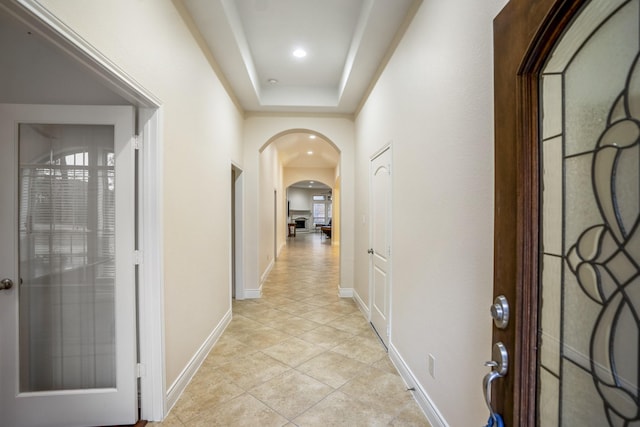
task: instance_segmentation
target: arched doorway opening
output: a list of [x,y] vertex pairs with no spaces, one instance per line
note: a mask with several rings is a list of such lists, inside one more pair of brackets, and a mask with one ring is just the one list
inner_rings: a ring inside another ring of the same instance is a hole
[[[317,132],[307,129],[292,129],[277,134],[267,141],[259,150],[258,217],[258,258],[261,284],[266,279],[283,247],[287,244],[290,223],[296,224],[295,219],[299,219],[299,224],[295,230],[301,232],[316,232],[316,224],[326,225],[331,220],[331,245],[340,245],[340,211],[339,207],[340,165],[340,151],[330,139]],[[314,195],[318,199],[314,205]],[[318,210],[315,216],[314,208]]]
[[286,188],[287,206],[287,214],[288,228],[287,237],[291,237],[299,232],[308,232],[322,233],[326,238],[331,239],[333,208],[333,188],[325,183],[313,180],[304,180],[293,183]]

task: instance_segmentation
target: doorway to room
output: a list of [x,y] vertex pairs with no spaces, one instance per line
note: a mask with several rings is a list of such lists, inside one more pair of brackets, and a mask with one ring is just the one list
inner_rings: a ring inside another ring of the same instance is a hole
[[[0,49],[3,53],[3,66],[7,77],[0,84],[12,84],[13,88],[3,88],[1,102],[7,104],[48,104],[90,110],[86,105],[128,106],[133,131],[128,139],[129,147],[144,147],[143,153],[132,154],[130,176],[137,175],[138,184],[131,178],[131,186],[137,197],[127,204],[132,209],[136,206],[134,229],[127,238],[136,243],[130,245],[128,254],[137,279],[133,303],[129,302],[127,310],[136,320],[127,326],[138,340],[139,351],[131,357],[126,371],[132,373],[128,381],[135,384],[128,405],[134,404],[135,410],[122,409],[135,419],[139,416],[146,419],[161,419],[164,411],[162,328],[162,306],[153,302],[161,300],[162,289],[154,284],[162,283],[161,255],[162,231],[157,213],[161,211],[161,199],[152,195],[161,194],[162,174],[159,156],[158,109],[161,102],[122,72],[116,73],[105,58],[97,56],[94,49],[78,38],[54,16],[34,1],[22,0],[18,2],[3,2],[0,6]],[[59,177],[64,188],[78,188],[87,183],[98,189],[94,175],[86,180],[80,177],[93,170],[108,175],[109,160],[100,164],[98,150],[95,146],[83,151],[73,147],[63,150],[48,170],[60,170],[48,176]],[[98,254],[107,253],[111,246],[105,238],[108,234],[102,233],[102,244],[87,237],[87,245],[75,244],[82,227],[74,226],[69,240],[73,246],[58,244],[52,248],[68,250],[70,258],[65,258],[66,267],[77,265],[71,261],[81,256],[80,250],[94,248]],[[98,225],[108,228],[109,215],[97,215],[98,207],[104,208],[111,186],[107,178],[106,184],[96,194],[101,202],[88,209],[86,219],[93,218],[85,230],[95,234]],[[7,289],[15,297],[20,287],[26,283],[21,273],[12,275],[13,289]],[[60,412],[61,405],[49,406],[43,400],[32,413],[46,415],[48,410]],[[110,274],[110,268],[90,262],[101,280]],[[137,363],[145,364],[147,375],[139,380],[135,374]],[[65,211],[66,217],[51,217],[56,224],[67,224],[69,212]],[[6,342],[4,335],[0,347],[19,348],[19,342]],[[45,197],[36,194],[30,206],[46,202]],[[29,60],[34,57],[47,66],[33,67]],[[120,423],[123,419],[114,417],[100,424]],[[36,222],[27,223],[26,231],[35,231]],[[25,171],[34,169],[28,161],[22,165]],[[86,418],[81,424],[95,424],[92,418]],[[3,300],[13,298],[3,289]],[[86,259],[96,261],[94,252]],[[11,137],[2,143],[16,143]],[[42,249],[43,245],[34,245],[32,249]],[[69,179],[73,170],[77,178]],[[53,124],[48,119],[39,123]],[[26,385],[26,376],[20,379]],[[76,122],[66,119],[67,124]],[[127,255],[120,249],[120,255]]]
[[[328,239],[332,238],[331,231],[333,212],[332,194],[333,189],[325,183],[314,180],[297,181],[286,188],[286,195],[288,212],[287,221],[290,227],[294,229],[294,235],[301,233],[316,233]],[[290,232],[287,237],[292,237]]]
[[340,238],[339,203],[336,199],[335,187],[339,185],[340,179],[339,173],[340,153],[335,145],[322,136],[312,131],[292,130],[276,135],[261,148],[259,156],[259,228],[258,251],[260,281],[261,287],[274,266],[280,252],[286,246],[303,233],[314,233],[319,238],[324,238],[324,244],[339,246]]
[[231,244],[231,281],[232,299],[243,295],[244,291],[243,260],[243,217],[244,213],[243,194],[243,183],[244,177],[240,168],[232,164],[231,169]]

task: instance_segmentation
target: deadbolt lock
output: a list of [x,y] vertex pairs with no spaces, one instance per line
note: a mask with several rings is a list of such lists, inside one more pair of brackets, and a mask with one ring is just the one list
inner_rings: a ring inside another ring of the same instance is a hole
[[507,300],[505,296],[501,295],[495,298],[494,303],[490,308],[491,316],[494,320],[495,326],[500,329],[504,329],[508,326],[509,318],[509,305]]

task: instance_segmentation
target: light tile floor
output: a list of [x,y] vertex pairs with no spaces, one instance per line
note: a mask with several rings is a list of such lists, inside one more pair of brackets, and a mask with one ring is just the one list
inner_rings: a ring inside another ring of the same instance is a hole
[[374,332],[352,299],[339,298],[336,293],[339,279],[337,247],[319,233],[300,234],[290,239],[263,286],[263,299],[233,301],[233,319],[165,421],[150,426],[381,426],[430,426],[392,364]]

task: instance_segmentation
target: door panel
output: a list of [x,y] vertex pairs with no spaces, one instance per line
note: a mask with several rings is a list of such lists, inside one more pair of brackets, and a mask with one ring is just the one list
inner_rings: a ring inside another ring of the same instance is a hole
[[371,234],[372,262],[371,285],[372,293],[371,322],[384,344],[388,346],[390,300],[390,269],[391,265],[390,256],[390,201],[391,181],[390,172],[391,154],[390,149],[387,149],[372,160],[371,167]]
[[7,239],[2,249],[1,274],[13,280],[15,287],[0,292],[0,362],[0,424],[20,426],[57,426],[120,424],[136,422],[134,273],[132,258],[134,230],[133,213],[133,110],[128,107],[73,107],[0,105],[0,147],[2,190],[0,196],[3,212],[0,222],[1,236]]
[[640,247],[634,237],[640,214],[640,153],[635,102],[640,95],[635,71],[638,54],[638,0],[614,0],[606,1],[525,0],[511,1],[494,21],[496,130],[495,295],[505,294],[511,303],[513,320],[505,330],[494,329],[494,341],[506,342],[511,361],[508,375],[496,381],[492,402],[495,409],[504,415],[506,425],[528,426],[617,425],[638,425],[639,329],[640,292],[636,291],[640,262]]

